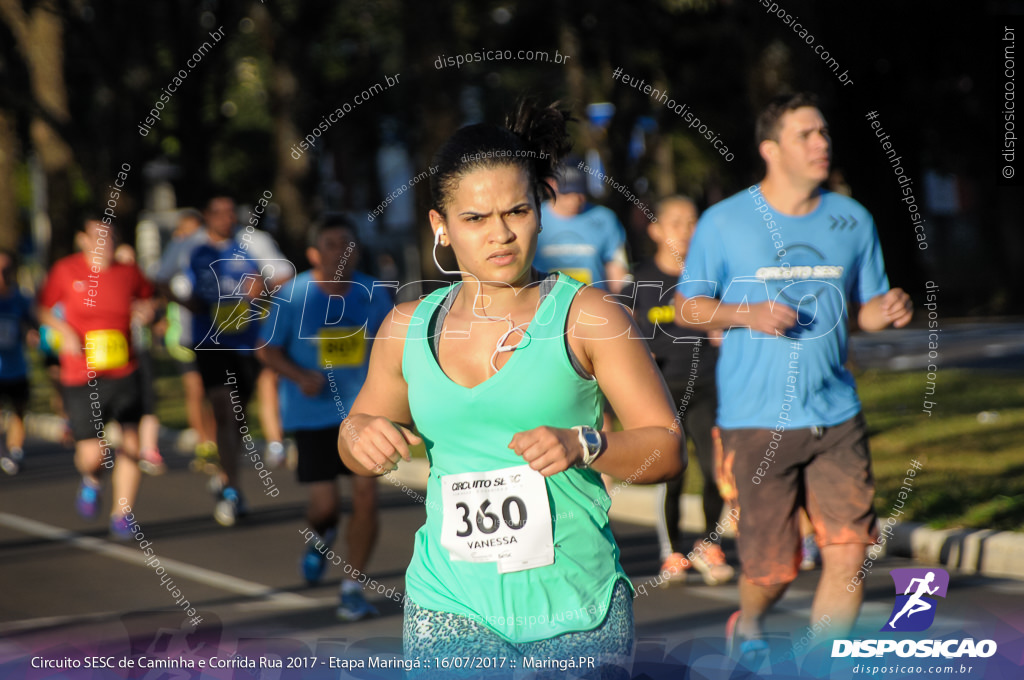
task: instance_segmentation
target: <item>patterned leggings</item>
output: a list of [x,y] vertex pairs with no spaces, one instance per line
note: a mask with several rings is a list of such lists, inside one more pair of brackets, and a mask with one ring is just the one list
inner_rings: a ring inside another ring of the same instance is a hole
[[[608,612],[602,624],[593,630],[567,633],[549,639],[517,644],[509,643],[488,627],[462,615],[424,609],[406,598],[403,631],[404,655],[406,659],[419,659],[430,668],[409,671],[407,677],[425,680],[431,678],[485,678],[555,680],[578,678],[588,680],[628,680],[631,676],[634,647],[634,629],[631,591],[623,579],[614,588]],[[545,660],[561,660],[576,659],[578,664],[581,657],[594,659],[594,667],[574,668],[563,670],[553,667],[538,670],[524,667],[524,659]],[[438,659],[468,659],[470,665],[497,664],[506,659],[503,667],[489,670],[478,668],[438,668]],[[497,663],[477,660],[497,659]]]

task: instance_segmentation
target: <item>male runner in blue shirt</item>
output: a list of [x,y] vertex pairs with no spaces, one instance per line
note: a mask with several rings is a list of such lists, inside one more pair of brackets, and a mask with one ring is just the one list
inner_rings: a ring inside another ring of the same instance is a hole
[[197,364],[205,390],[213,410],[221,471],[221,487],[214,513],[215,521],[224,526],[231,526],[248,511],[241,492],[238,459],[243,452],[248,453],[257,471],[264,463],[251,453],[244,411],[254,391],[260,367],[252,353],[259,343],[260,324],[282,300],[281,284],[294,275],[294,267],[280,252],[269,235],[251,226],[237,225],[234,199],[220,195],[211,198],[204,213],[207,229],[190,254],[187,274],[191,287],[190,298],[174,300],[186,303],[191,309]]
[[866,430],[852,375],[846,370],[848,314],[854,313],[859,327],[866,332],[907,325],[914,311],[909,296],[899,288],[890,289],[873,220],[867,210],[853,199],[819,188],[830,172],[831,142],[824,118],[810,95],[791,95],[774,99],[758,118],[756,135],[767,172],[760,184],[746,189],[707,210],[698,225],[676,295],[678,323],[710,330],[726,329],[717,369],[718,411],[726,462],[735,479],[740,510],[738,546],[743,575],[740,581],[741,609],[731,617],[726,632],[741,654],[766,651],[761,628],[763,618],[797,575],[801,555],[798,509],[805,506],[821,544],[823,568],[811,612],[812,622],[831,616],[830,636],[847,636],[857,616],[863,595],[860,587],[849,587],[877,533],[872,505],[874,490]]
[[603,206],[588,204],[585,193],[585,178],[575,159],[568,159],[560,170],[557,182],[552,182],[556,200],[544,202],[541,207],[541,223],[544,229],[539,236],[534,265],[539,271],[560,271],[584,283],[616,293],[620,292],[628,277],[625,231],[614,212]]
[[[353,474],[342,463],[337,450],[338,429],[366,379],[372,339],[393,305],[392,294],[375,279],[354,270],[359,257],[354,226],[341,216],[329,218],[313,232],[307,256],[313,267],[285,285],[292,289],[260,330],[264,346],[257,350],[258,359],[279,374],[280,406],[284,429],[291,432],[298,449],[297,477],[309,489],[308,524],[316,536],[309,536],[301,567],[306,582],[316,584],[323,574],[337,530],[340,510],[336,477]],[[364,574],[377,533],[377,479],[353,476],[352,514],[347,527],[347,551],[337,616],[344,621],[358,620],[377,612],[365,599],[357,579]]]

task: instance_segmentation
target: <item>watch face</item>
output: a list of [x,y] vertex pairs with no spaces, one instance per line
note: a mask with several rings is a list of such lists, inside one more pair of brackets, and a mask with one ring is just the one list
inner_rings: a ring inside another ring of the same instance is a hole
[[588,450],[592,453],[596,453],[600,450],[601,444],[601,437],[597,431],[590,429],[585,429],[582,433],[587,444]]

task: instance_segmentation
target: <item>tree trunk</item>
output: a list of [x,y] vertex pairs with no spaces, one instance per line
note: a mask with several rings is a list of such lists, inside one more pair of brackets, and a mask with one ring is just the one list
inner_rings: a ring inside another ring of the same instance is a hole
[[280,17],[272,16],[266,9],[256,6],[252,13],[256,28],[270,61],[268,84],[269,108],[273,123],[274,178],[272,183],[273,200],[281,209],[280,221],[281,229],[280,234],[285,242],[281,244],[289,253],[299,257],[306,242],[306,233],[312,219],[303,185],[310,173],[310,153],[304,153],[297,159],[292,156],[292,147],[302,138],[295,121],[297,113],[297,99],[302,86],[295,67],[284,50],[285,44],[280,40],[279,31],[287,31],[294,26],[281,26]]
[[7,111],[0,109],[0,249],[13,250],[17,247],[21,231],[17,219],[17,207],[14,182],[14,174],[18,156],[18,139],[16,134],[15,119],[14,115]]
[[45,174],[47,186],[49,220],[52,226],[52,236],[49,254],[51,261],[71,251],[76,226],[73,222],[70,172],[73,161],[73,154],[70,146],[54,125],[63,126],[69,123],[68,97],[64,76],[63,22],[56,0],[45,0],[35,3],[28,14],[17,0],[0,0],[0,15],[10,28],[27,67],[33,99],[41,113],[34,116],[30,124],[30,137],[34,148],[38,154]]
[[269,87],[274,130],[275,174],[273,185],[274,201],[281,207],[281,225],[283,234],[296,252],[300,252],[306,241],[306,233],[310,224],[311,216],[301,186],[309,174],[309,157],[303,153],[298,160],[291,155],[291,146],[300,139],[301,135],[294,121],[294,106],[298,88],[295,76],[287,63],[280,62],[274,64]]

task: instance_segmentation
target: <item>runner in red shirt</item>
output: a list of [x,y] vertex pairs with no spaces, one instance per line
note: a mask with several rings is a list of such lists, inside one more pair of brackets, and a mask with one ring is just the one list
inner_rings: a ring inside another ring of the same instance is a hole
[[[65,405],[76,444],[75,464],[82,477],[76,500],[76,510],[85,518],[95,518],[99,504],[99,476],[103,469],[113,469],[114,498],[133,506],[140,481],[138,423],[142,413],[142,392],[131,340],[131,320],[134,315],[145,324],[151,321],[153,288],[136,266],[120,264],[113,260],[116,238],[113,227],[96,219],[87,219],[78,239],[84,251],[63,258],[54,264],[38,297],[38,311],[41,322],[56,330],[60,338],[60,376]],[[110,531],[116,538],[125,539],[132,535],[120,503],[112,503]],[[123,430],[123,445],[117,456],[117,465],[106,438],[105,423],[117,419]],[[57,317],[51,310],[57,304],[63,304],[64,318]]]

